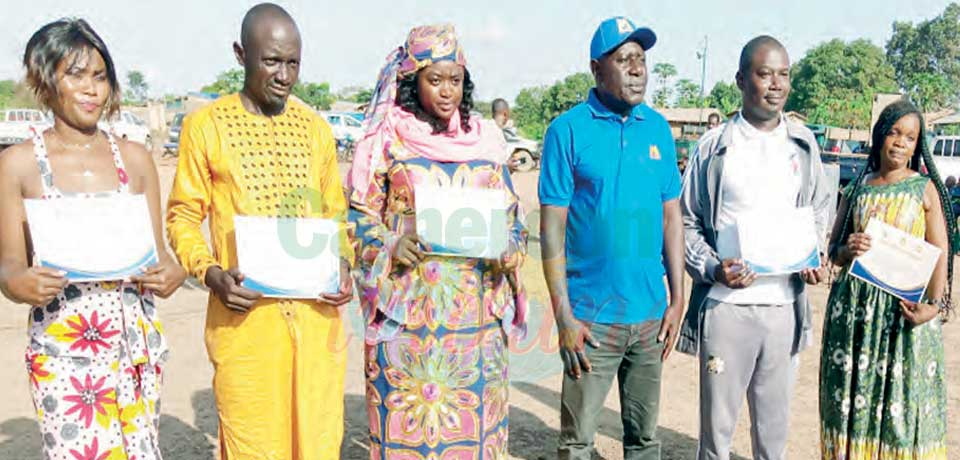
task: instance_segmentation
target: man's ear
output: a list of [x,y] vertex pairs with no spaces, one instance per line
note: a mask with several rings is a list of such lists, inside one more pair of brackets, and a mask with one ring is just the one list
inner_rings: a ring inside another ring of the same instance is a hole
[[591,60],[590,65],[591,72],[594,78],[596,86],[600,85],[602,78],[602,73],[600,70],[600,64],[598,60]]
[[238,63],[241,67],[246,68],[245,63],[245,51],[241,45],[237,42],[233,42],[233,50]]

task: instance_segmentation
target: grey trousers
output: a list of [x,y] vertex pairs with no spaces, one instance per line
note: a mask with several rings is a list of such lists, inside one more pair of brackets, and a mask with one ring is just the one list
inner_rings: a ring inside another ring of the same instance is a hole
[[587,325],[593,337],[600,344],[599,348],[585,346],[585,353],[592,366],[592,371],[581,375],[577,381],[564,372],[561,399],[561,425],[558,452],[559,459],[589,460],[594,452],[594,436],[598,427],[598,418],[615,375],[618,379],[623,430],[623,454],[625,460],[660,460],[660,443],[656,436],[662,364],[661,357],[662,345],[656,341],[661,323],[659,319],[632,325],[607,325],[594,323]]
[[793,305],[740,305],[726,304],[708,298],[701,335],[700,357],[700,433],[698,460],[728,460],[732,438],[745,394],[750,412],[752,449],[754,460],[784,460],[788,434],[789,408],[798,361],[791,353],[796,323]]

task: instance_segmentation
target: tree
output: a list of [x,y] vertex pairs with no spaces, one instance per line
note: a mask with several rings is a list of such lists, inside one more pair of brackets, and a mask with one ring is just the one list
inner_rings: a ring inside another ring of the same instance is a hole
[[229,94],[236,93],[242,90],[244,82],[244,69],[235,68],[220,73],[214,83],[205,86],[200,90],[208,93]]
[[838,38],[819,45],[807,53],[792,69],[792,89],[786,108],[805,113],[811,122],[836,126],[869,129],[873,97],[878,93],[894,92],[897,87],[894,70],[887,60],[883,50],[863,38],[846,44]]
[[514,119],[521,133],[526,137],[534,139],[542,139],[547,127],[552,120],[575,105],[586,100],[595,83],[592,75],[585,73],[576,73],[548,87],[544,86],[522,89],[517,97],[513,111]]
[[908,22],[894,22],[893,33],[886,46],[886,55],[895,70],[896,79],[900,86],[923,111],[934,111],[950,107],[960,101],[960,3],[949,4],[940,16],[915,25]]
[[149,86],[144,77],[143,73],[136,70],[127,72],[127,89],[125,93],[125,98],[132,102],[141,103],[145,101],[147,97],[147,93]]
[[336,100],[330,91],[330,87],[328,83],[315,83],[309,82],[307,83],[296,83],[292,89],[292,94],[299,98],[309,106],[323,110],[329,110],[331,105]]
[[8,107],[10,102],[13,98],[15,93],[16,86],[16,82],[13,80],[2,80],[0,83],[0,108],[4,108]]
[[369,88],[364,88],[356,92],[350,100],[357,103],[369,103],[372,97],[373,93],[373,89]]
[[669,63],[657,63],[652,72],[657,78],[657,89],[654,93],[653,100],[653,104],[658,107],[666,107],[671,95],[671,89],[669,85],[669,80],[678,74],[675,66]]
[[522,89],[516,97],[514,107],[511,112],[514,120],[521,134],[525,137],[536,139],[542,139],[546,129],[547,123],[542,117],[543,109],[542,109],[544,94],[546,91],[546,86],[537,86],[539,87],[526,88]]
[[700,96],[700,89],[699,85],[688,79],[680,79],[675,86],[675,91],[677,95],[676,107],[687,108],[697,108],[703,106],[703,101]]
[[17,82],[13,80],[2,80],[0,83],[0,109],[9,108],[39,108],[39,105],[33,92],[24,81]]
[[740,108],[742,101],[742,96],[740,91],[736,84],[720,81],[715,84],[706,99],[706,106],[718,109],[722,114],[728,114]]

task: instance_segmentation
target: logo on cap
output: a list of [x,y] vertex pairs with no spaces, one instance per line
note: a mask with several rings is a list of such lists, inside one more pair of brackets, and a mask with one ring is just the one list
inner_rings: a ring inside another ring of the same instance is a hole
[[652,145],[650,146],[649,155],[650,159],[655,160],[659,160],[661,159],[661,155],[659,150],[657,146],[656,145]]
[[622,34],[630,33],[634,31],[634,27],[624,18],[617,18],[616,21],[619,33]]

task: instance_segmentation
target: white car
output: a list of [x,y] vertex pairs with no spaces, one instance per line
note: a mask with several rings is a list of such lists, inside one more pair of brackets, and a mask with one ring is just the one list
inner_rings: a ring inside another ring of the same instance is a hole
[[152,151],[153,145],[150,129],[144,121],[132,113],[127,111],[120,111],[119,115],[113,120],[100,122],[101,129],[110,131],[114,136],[143,144],[148,151]]
[[9,109],[11,110],[0,111],[0,148],[11,145],[17,144],[26,140],[30,137],[30,128],[34,127],[40,130],[43,130],[52,126],[51,122],[41,111],[34,109]]
[[347,114],[331,112],[332,113],[320,113],[331,127],[335,138],[339,141],[345,140],[356,141],[360,140],[363,136],[362,123],[352,116]]
[[932,156],[942,179],[952,187],[960,181],[960,136],[955,135],[953,136],[938,136],[934,138]]

